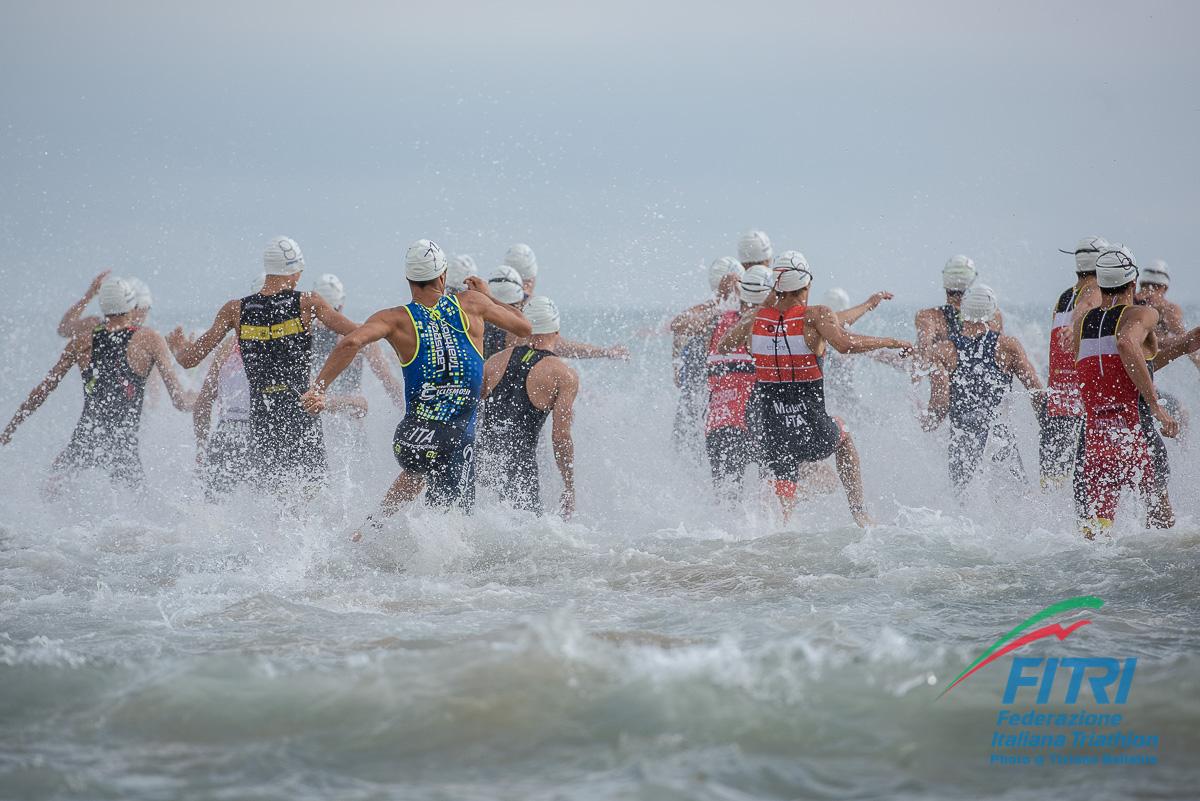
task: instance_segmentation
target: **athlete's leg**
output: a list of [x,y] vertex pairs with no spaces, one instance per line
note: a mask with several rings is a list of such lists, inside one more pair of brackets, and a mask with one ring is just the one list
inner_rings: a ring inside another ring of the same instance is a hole
[[843,431],[834,453],[838,474],[845,490],[850,511],[856,523],[862,527],[873,524],[872,518],[866,515],[859,454],[849,431]]
[[1017,481],[1023,484],[1027,481],[1027,477],[1016,441],[1016,439],[1008,425],[1004,423],[998,423],[992,427],[991,436],[997,447],[991,458],[993,464],[1006,468],[1011,476]]
[[1175,520],[1168,489],[1170,469],[1165,444],[1151,419],[1143,420],[1142,432],[1145,439],[1145,458],[1139,482],[1139,490],[1147,510],[1146,527],[1151,528],[1169,529],[1174,526]]
[[988,430],[984,428],[952,428],[948,448],[948,464],[949,474],[956,493],[961,494],[973,478],[983,458],[988,437]]

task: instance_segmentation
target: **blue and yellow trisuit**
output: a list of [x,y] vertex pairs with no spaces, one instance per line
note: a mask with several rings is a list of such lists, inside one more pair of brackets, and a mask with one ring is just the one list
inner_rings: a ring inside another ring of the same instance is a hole
[[471,482],[471,453],[475,432],[475,418],[483,381],[483,355],[469,335],[469,318],[453,295],[440,297],[436,306],[427,307],[414,300],[405,307],[412,320],[417,337],[417,349],[412,359],[402,364],[406,399],[406,415],[396,428],[393,445],[396,458],[403,469],[428,475],[429,501],[447,503],[458,499]]

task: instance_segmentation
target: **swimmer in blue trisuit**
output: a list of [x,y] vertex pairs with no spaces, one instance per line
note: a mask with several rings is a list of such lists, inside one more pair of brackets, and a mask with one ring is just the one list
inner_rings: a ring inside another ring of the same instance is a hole
[[303,412],[298,401],[310,382],[310,355],[313,345],[313,331],[317,320],[339,334],[352,332],[357,326],[316,293],[295,290],[306,263],[298,245],[288,237],[276,237],[268,243],[263,256],[265,283],[259,292],[224,303],[210,328],[190,343],[179,327],[167,338],[178,362],[188,368],[196,366],[217,347],[230,331],[234,331],[251,392],[250,419],[254,480],[261,486],[276,492],[294,484],[323,485],[328,475],[323,433],[318,421]]
[[484,370],[480,481],[498,491],[502,501],[517,508],[540,515],[543,510],[537,461],[537,443],[547,418],[553,415],[552,434],[553,453],[564,483],[558,511],[567,519],[573,514],[575,505],[574,474],[574,446],[571,431],[574,401],[579,387],[578,376],[555,352],[559,337],[559,312],[552,300],[536,295],[524,308],[532,327],[532,337],[527,344],[506,349],[486,360]]
[[61,480],[82,468],[99,467],[113,478],[133,487],[141,484],[144,475],[139,452],[139,431],[147,379],[156,366],[176,409],[190,410],[194,398],[184,391],[172,367],[166,343],[156,331],[134,324],[136,293],[126,280],[109,276],[98,290],[102,321],[91,330],[74,335],[45,379],[35,388],[0,435],[0,446],[8,443],[17,427],[40,407],[73,365],[78,367],[84,382],[84,407],[69,444],[53,464],[54,475],[47,489],[53,494]]
[[[374,313],[363,325],[341,339],[301,400],[307,412],[315,415],[326,407],[326,389],[351,363],[362,348],[385,338],[399,356],[404,373],[407,410],[393,438],[393,451],[402,470],[382,502],[382,516],[390,516],[415,499],[428,482],[430,493],[426,500],[440,506],[460,500],[464,485],[473,480],[471,475],[476,411],[483,379],[483,324],[488,321],[518,336],[529,336],[532,326],[520,312],[491,298],[486,283],[476,277],[467,278],[471,289],[453,296],[445,295],[447,261],[438,244],[424,238],[410,245],[406,255],[405,271],[413,302]],[[370,517],[367,524],[377,528],[378,521]]]

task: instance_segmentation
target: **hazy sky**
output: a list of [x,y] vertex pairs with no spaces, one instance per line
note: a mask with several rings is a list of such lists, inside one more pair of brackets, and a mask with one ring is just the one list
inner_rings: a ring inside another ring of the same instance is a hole
[[67,3],[7,1],[0,26],[0,271],[16,296],[67,302],[101,264],[148,278],[158,298],[157,320],[210,315],[220,300],[241,294],[259,267],[262,245],[275,233],[296,237],[308,258],[307,284],[327,270],[343,276],[355,311],[406,300],[400,265],[407,242],[428,235],[453,252],[471,253],[486,273],[514,240],[532,244],[542,266],[541,289],[565,303],[696,301],[705,288],[700,264],[734,251],[738,232],[752,226],[767,229],[777,247],[803,250],[823,288],[839,283],[857,294],[885,286],[912,303],[938,300],[940,264],[957,251],[971,255],[1004,299],[1049,301],[1072,280],[1071,258],[1054,252],[1093,232],[1127,243],[1143,263],[1160,256],[1172,264],[1179,299],[1197,300],[1193,232],[1200,205],[1198,3],[847,2],[827,3],[340,3]]

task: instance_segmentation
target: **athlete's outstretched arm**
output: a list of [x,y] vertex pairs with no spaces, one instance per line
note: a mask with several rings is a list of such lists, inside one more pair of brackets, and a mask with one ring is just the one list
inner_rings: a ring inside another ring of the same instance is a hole
[[205,449],[211,425],[211,416],[212,408],[217,396],[220,370],[232,351],[234,340],[230,338],[222,344],[207,371],[203,383],[193,406],[193,427],[199,453]]
[[955,367],[952,361],[958,356],[946,347],[947,343],[934,347],[930,354],[931,368],[929,373],[930,397],[926,411],[921,415],[920,420],[923,430],[932,432],[941,424],[948,412],[949,400],[950,375]]
[[152,359],[151,369],[158,368],[158,372],[175,408],[181,411],[192,411],[195,401],[195,397],[192,393],[185,391],[173,368],[170,352],[164,338],[156,332],[143,328],[144,333],[151,335],[152,339],[150,348]]
[[605,358],[627,360],[629,356],[629,349],[623,346],[603,347],[566,339],[559,336],[555,349],[555,354],[563,358],[586,359]]
[[405,403],[403,383],[396,378],[390,367],[383,351],[376,342],[365,347],[365,358],[372,371],[380,381],[389,396],[397,406],[403,408]]
[[[1181,306],[1163,298],[1163,307],[1160,311],[1164,328],[1173,338],[1178,339],[1186,337],[1188,333],[1183,319]],[[1193,350],[1186,353],[1196,367],[1200,370],[1200,355]]]
[[717,344],[717,352],[725,354],[744,349],[749,345],[750,335],[758,309],[751,309],[745,313],[738,323],[721,338]]
[[[98,293],[101,285],[111,272],[111,270],[104,270],[94,278],[82,298],[69,308],[58,325],[57,332],[60,337],[71,337],[83,330],[85,324],[81,319],[83,311],[91,301]],[[89,318],[88,323],[97,318]]]
[[1160,370],[1175,360],[1186,355],[1194,358],[1200,350],[1200,327],[1195,327],[1181,336],[1172,337],[1161,345],[1156,356],[1152,361],[1152,365],[1156,372]]
[[177,362],[182,366],[189,369],[200,364],[206,356],[218,346],[228,332],[236,327],[240,318],[240,300],[231,300],[220,309],[209,329],[193,341],[188,341],[181,326],[173,330],[168,336],[166,341]]
[[0,445],[8,445],[15,430],[42,405],[53,390],[58,386],[62,379],[77,361],[80,344],[77,336],[71,340],[45,378],[32,391],[0,435]]
[[362,325],[340,339],[313,382],[309,390],[302,395],[300,401],[305,410],[311,414],[318,414],[325,406],[325,390],[353,361],[361,349],[387,336],[391,331],[392,327],[388,319],[388,309],[373,315]]
[[1159,315],[1152,307],[1133,306],[1127,308],[1119,324],[1116,334],[1117,349],[1125,369],[1155,418],[1161,423],[1163,436],[1174,437],[1178,434],[1178,424],[1160,404],[1154,384],[1146,362],[1143,345],[1157,326]]
[[347,335],[354,331],[359,325],[335,309],[321,296],[314,292],[302,293],[301,297],[302,309],[306,304],[311,309],[313,314],[328,328],[341,335]]
[[806,316],[806,322],[810,322],[823,338],[840,353],[862,353],[883,348],[895,348],[904,351],[911,349],[910,343],[892,337],[878,337],[854,334],[842,327],[837,316],[826,306],[809,306]]
[[1040,423],[1045,405],[1045,397],[1042,383],[1019,340],[1014,337],[1003,335],[999,339],[998,350],[1001,367],[1017,377],[1030,393],[1030,399],[1034,413]]
[[893,294],[886,291],[881,291],[873,294],[864,302],[843,311],[835,313],[842,326],[851,326],[867,313],[874,310],[882,301],[893,299]]
[[574,463],[574,448],[571,430],[573,421],[573,406],[578,390],[578,377],[574,370],[567,368],[559,379],[556,398],[552,414],[552,444],[555,460],[564,482],[564,488],[561,500],[561,515],[568,520],[573,515],[575,507]]

